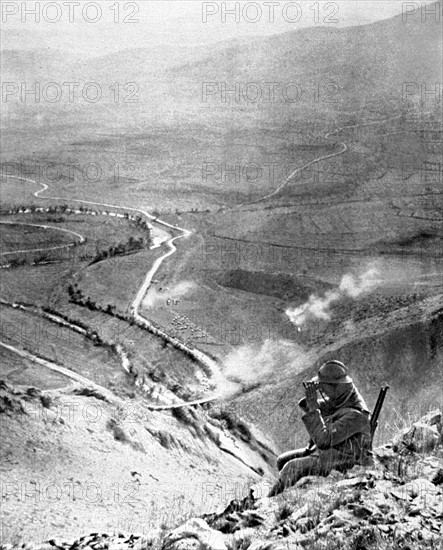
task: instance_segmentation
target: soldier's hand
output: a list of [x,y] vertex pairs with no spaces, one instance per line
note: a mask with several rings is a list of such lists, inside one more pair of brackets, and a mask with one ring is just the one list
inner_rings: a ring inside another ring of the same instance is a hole
[[317,398],[316,383],[312,382],[307,382],[304,384],[306,396],[306,406],[309,411],[313,411],[319,408],[318,402]]

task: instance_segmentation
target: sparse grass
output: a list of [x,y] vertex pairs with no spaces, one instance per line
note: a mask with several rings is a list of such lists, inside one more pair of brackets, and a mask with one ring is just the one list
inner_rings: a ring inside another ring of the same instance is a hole
[[418,414],[413,415],[410,411],[405,411],[407,413],[401,414],[397,408],[393,408],[394,418],[388,423],[386,423],[385,428],[388,434],[389,440],[397,437],[401,433],[411,427],[415,422],[419,421],[422,415]]
[[[349,497],[341,494],[333,494],[329,496],[325,496],[322,498],[316,498],[311,506],[310,515],[312,517],[315,524],[316,525],[324,518],[328,517],[336,510],[350,501]],[[351,500],[355,500],[358,499],[357,492],[356,492]]]
[[178,440],[171,435],[167,432],[162,430],[155,430],[145,426],[145,428],[159,443],[163,448],[170,449],[179,444]]
[[280,502],[279,507],[275,513],[276,519],[277,521],[281,521],[286,519],[291,516],[295,508],[293,506],[286,502]]
[[163,431],[159,431],[158,434],[158,438],[160,443],[164,448],[169,449],[172,447],[172,441],[171,437],[169,433]]
[[242,440],[246,442],[250,442],[254,439],[250,430],[246,423],[240,419],[234,414],[224,409],[220,409],[219,411],[215,410],[210,410],[209,415],[213,418],[221,421],[225,425],[226,429],[234,434],[238,435]]
[[243,535],[240,531],[240,533],[233,536],[226,544],[228,550],[247,550],[251,545],[253,541],[251,534],[247,534]]
[[311,550],[426,550],[441,550],[441,541],[395,541],[391,539],[384,540],[376,527],[365,526],[355,534],[350,534],[346,536],[338,531],[338,532],[331,531],[326,537],[320,537],[315,535],[304,543]]
[[206,434],[211,438],[211,436],[208,432],[207,427],[198,416],[195,410],[191,407],[175,407],[171,409],[172,415],[178,420],[189,427],[191,433],[196,437],[200,439],[204,439]]
[[77,395],[91,397],[93,397],[99,400],[106,402],[108,402],[108,398],[99,390],[97,388],[91,387],[82,386],[80,387],[74,388],[73,393]]
[[219,434],[214,431],[208,424],[204,424],[204,430],[207,435],[211,441],[212,441],[216,444],[214,445],[220,446],[221,442]]
[[175,407],[171,409],[172,415],[178,420],[183,423],[187,425],[193,426],[195,427],[198,423],[197,418],[195,413],[191,407]]

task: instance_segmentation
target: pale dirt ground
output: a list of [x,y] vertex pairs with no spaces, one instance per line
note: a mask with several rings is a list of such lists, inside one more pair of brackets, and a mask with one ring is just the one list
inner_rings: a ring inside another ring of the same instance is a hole
[[[109,532],[118,531],[144,533],[162,524],[173,525],[185,517],[220,509],[239,493],[246,490],[260,478],[239,461],[223,452],[207,438],[203,440],[194,435],[167,412],[152,412],[144,408],[142,403],[127,402],[124,408],[89,397],[74,395],[67,390],[52,390],[45,393],[55,398],[51,410],[45,409],[35,399],[26,404],[27,416],[2,414],[3,443],[1,452],[2,508],[3,542],[12,542],[15,536],[25,540],[42,540],[51,537],[71,538],[98,531]],[[166,450],[146,429],[168,431],[186,447],[186,451],[178,445]],[[120,424],[129,438],[127,442],[116,441],[106,424],[109,418],[122,417]],[[238,455],[243,456],[237,444]]]

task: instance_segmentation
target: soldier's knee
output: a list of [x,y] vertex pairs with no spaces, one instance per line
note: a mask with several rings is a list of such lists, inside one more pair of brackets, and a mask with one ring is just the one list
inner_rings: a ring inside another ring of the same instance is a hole
[[285,455],[281,455],[277,457],[276,463],[278,471],[281,471],[284,466],[287,462],[287,457],[286,459]]
[[280,472],[282,469],[289,461],[306,456],[306,449],[304,448],[302,449],[298,449],[291,451],[286,452],[280,455],[277,459],[277,467]]
[[298,471],[299,467],[299,463],[300,459],[295,458],[285,463],[280,472],[280,479],[283,479],[291,477]]

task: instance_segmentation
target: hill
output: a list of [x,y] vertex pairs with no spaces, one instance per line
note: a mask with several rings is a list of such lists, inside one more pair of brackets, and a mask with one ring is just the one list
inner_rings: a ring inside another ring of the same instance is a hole
[[327,478],[306,477],[278,497],[267,498],[263,492],[264,484],[256,487],[252,495],[242,498],[241,486],[237,497],[221,512],[195,517],[173,529],[152,529],[146,532],[92,533],[73,540],[52,540],[42,545],[29,545],[32,550],[46,550],[50,548],[65,550],[74,547],[80,549],[99,547],[145,550],[149,549],[174,550],[185,548],[206,548],[212,550],[224,550],[241,547],[246,550],[278,550],[286,548],[338,549],[353,550],[386,550],[392,548],[437,549],[443,540],[441,520],[443,512],[442,505],[443,459],[441,451],[442,428],[440,411],[433,411],[412,426],[408,426],[389,444],[376,450],[376,466],[369,470],[358,466],[344,474],[334,470]]
[[[6,540],[14,542],[67,536],[78,539],[91,530],[112,534],[123,526],[128,534],[166,522],[146,545],[152,547],[168,528],[192,516],[215,513],[228,504],[239,485],[275,475],[274,456],[305,441],[297,407],[303,381],[313,376],[323,359],[343,359],[371,408],[382,383],[392,386],[377,443],[385,443],[410,414],[415,421],[430,409],[441,408],[443,342],[441,140],[441,97],[421,94],[422,82],[429,92],[441,79],[441,28],[433,17],[397,17],[365,26],[337,29],[317,28],[205,47],[136,48],[86,61],[66,53],[36,50],[3,52],[6,76],[16,81],[81,81],[75,101],[43,102],[21,101],[18,91],[4,104],[2,218],[49,222],[51,230],[28,232],[29,241],[62,246],[58,229],[81,232],[87,239],[70,257],[54,255],[55,265],[35,265],[34,258],[1,269],[3,325],[1,406],[6,488]],[[364,547],[351,514],[361,514],[367,536],[377,543],[392,532],[379,516],[393,512],[395,524],[419,525],[434,535],[435,512],[416,521],[419,499],[405,522],[395,494],[414,478],[393,479],[402,462],[394,456],[394,467],[339,480],[338,488],[355,487],[334,517],[335,496],[308,518],[265,501],[259,515],[232,517],[234,528],[267,515],[266,537],[278,519],[276,531],[324,534],[332,527],[341,546],[345,534]],[[152,223],[155,244],[145,237],[146,250],[129,255],[121,253],[143,230],[131,225],[129,213],[141,224]],[[84,83],[96,81],[104,95],[96,104],[82,95]],[[177,533],[165,540],[165,550],[197,548]],[[25,232],[14,229],[3,246],[7,255]],[[98,536],[68,545],[98,547],[108,545]],[[389,502],[375,510],[367,501],[387,491]],[[433,475],[425,485],[433,503],[440,487]],[[221,540],[218,550],[231,543],[233,550],[245,550],[249,542]],[[212,379],[198,359],[203,354],[216,368]],[[141,289],[147,289],[138,314],[132,306]],[[62,201],[70,215],[46,209]],[[275,97],[268,100],[266,82],[275,82]],[[262,533],[248,532],[260,550]],[[408,99],[402,94],[406,82],[414,83]],[[256,101],[246,94],[258,89],[263,95]],[[238,94],[224,100],[224,86]],[[293,499],[309,499],[309,488]],[[313,542],[297,535],[293,544]],[[118,79],[119,101],[111,87]],[[371,516],[383,527],[372,529]],[[295,513],[289,525],[279,522]],[[127,545],[142,543],[133,536]],[[189,398],[193,405],[176,404]],[[135,79],[136,88],[124,88]]]

